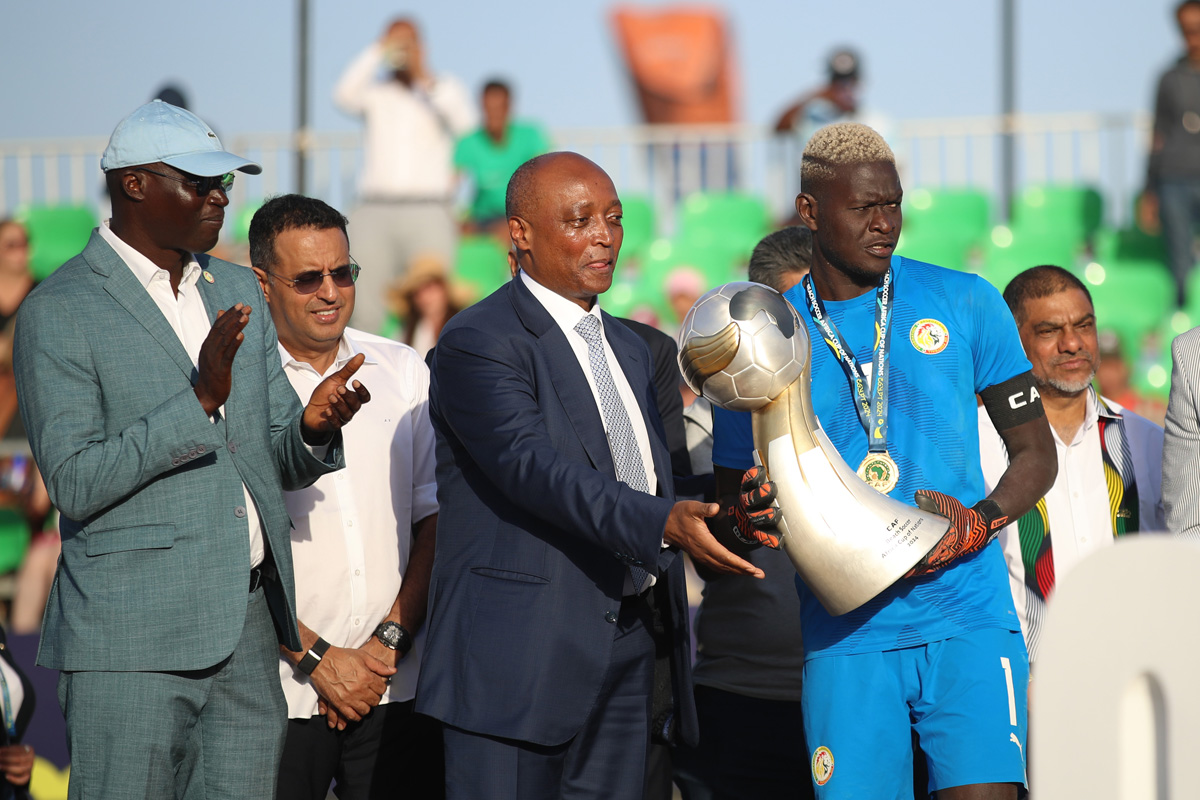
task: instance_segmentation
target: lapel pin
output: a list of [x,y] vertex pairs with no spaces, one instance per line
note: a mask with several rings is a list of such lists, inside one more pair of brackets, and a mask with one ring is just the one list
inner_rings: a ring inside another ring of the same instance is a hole
[[205,270],[201,273],[204,280],[211,284],[216,283],[212,275],[209,271]]

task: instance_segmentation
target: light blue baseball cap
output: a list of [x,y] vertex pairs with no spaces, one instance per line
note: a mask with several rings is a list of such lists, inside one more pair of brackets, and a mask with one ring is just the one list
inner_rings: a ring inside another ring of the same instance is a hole
[[259,164],[225,151],[215,133],[201,120],[189,111],[157,99],[138,108],[117,125],[101,158],[100,167],[105,172],[120,168],[161,162],[184,172],[203,177],[222,175],[235,170],[257,175],[263,170]]

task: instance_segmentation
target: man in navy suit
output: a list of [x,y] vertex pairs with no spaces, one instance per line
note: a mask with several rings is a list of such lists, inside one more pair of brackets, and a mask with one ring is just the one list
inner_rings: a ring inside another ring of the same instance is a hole
[[596,298],[610,286],[622,239],[620,202],[610,178],[593,162],[573,153],[551,153],[519,167],[508,186],[507,215],[520,270],[512,282],[457,316],[445,327],[433,358],[430,407],[437,440],[439,531],[431,589],[427,647],[417,693],[418,710],[444,721],[449,798],[641,798],[650,740],[696,739],[681,547],[710,570],[761,575],[759,570],[718,545],[704,522],[719,506],[673,499],[669,456],[652,389],[650,354],[641,339],[599,309]]

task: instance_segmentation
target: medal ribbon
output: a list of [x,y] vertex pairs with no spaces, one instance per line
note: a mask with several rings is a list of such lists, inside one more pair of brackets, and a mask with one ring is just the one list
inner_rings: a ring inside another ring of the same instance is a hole
[[893,272],[890,266],[876,292],[875,339],[873,361],[874,384],[868,392],[866,377],[845,340],[826,312],[822,301],[817,294],[810,275],[804,276],[803,285],[810,314],[823,333],[823,338],[847,376],[860,422],[867,433],[870,453],[887,453],[888,403],[888,367],[892,311],[891,294]]

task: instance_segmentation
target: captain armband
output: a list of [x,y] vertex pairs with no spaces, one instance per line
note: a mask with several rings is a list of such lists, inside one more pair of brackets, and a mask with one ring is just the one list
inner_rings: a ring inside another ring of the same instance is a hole
[[991,420],[997,430],[1002,431],[1010,429],[1032,420],[1045,416],[1041,399],[1031,370],[1010,379],[982,390],[979,394]]

